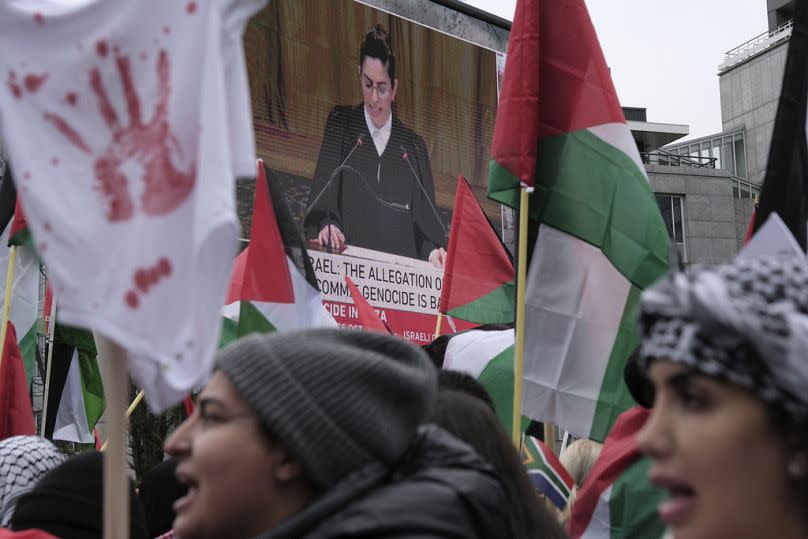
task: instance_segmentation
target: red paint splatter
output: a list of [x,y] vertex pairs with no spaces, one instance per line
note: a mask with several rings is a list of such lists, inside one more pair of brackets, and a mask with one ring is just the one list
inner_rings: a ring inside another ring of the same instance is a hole
[[145,52],[141,52],[139,56],[142,61],[146,61],[148,57],[146,53]]
[[186,10],[188,14],[192,14],[196,12],[197,8],[197,3],[194,1],[190,1],[186,6]]
[[139,307],[139,298],[135,292],[130,290],[126,293],[125,298],[126,303],[131,309],[135,309]]
[[18,99],[22,97],[22,90],[18,83],[17,84],[16,73],[12,70],[10,70],[7,80],[7,84],[13,96]]
[[24,78],[24,83],[26,90],[33,93],[39,90],[42,85],[48,77],[48,74],[37,75],[31,74],[27,74]]
[[140,291],[144,292],[148,292],[151,285],[149,278],[149,274],[146,270],[141,268],[136,270],[133,278],[135,285]]
[[58,166],[59,162],[59,158],[57,157],[52,157],[51,162],[52,166]]
[[65,119],[57,115],[49,113],[44,113],[45,120],[50,122],[70,143],[88,155],[92,154],[92,152],[87,144],[77,132],[67,123]]
[[167,258],[163,257],[158,260],[157,268],[162,276],[170,276],[172,272],[172,268],[171,263]]
[[99,40],[96,44],[96,53],[101,57],[106,57],[109,51],[109,47],[106,40]]
[[25,171],[23,175],[23,179],[26,181],[28,181],[31,179],[31,175],[30,171]]
[[161,275],[159,269],[156,267],[154,267],[149,269],[148,273],[149,277],[149,281],[152,285],[156,285],[160,280],[161,279]]
[[40,242],[37,247],[37,248],[40,253],[43,253],[47,251],[47,244],[44,242]]
[[35,12],[33,16],[35,22],[40,25],[44,24],[44,17],[42,13],[40,12]]
[[49,221],[45,221],[43,225],[45,231],[51,231],[52,227],[51,223]]
[[168,26],[164,26],[163,29],[162,28],[164,34],[169,35],[171,32],[171,28]]
[[78,97],[77,93],[73,92],[69,92],[65,95],[65,99],[67,103],[71,106],[75,106],[77,102],[78,98]]

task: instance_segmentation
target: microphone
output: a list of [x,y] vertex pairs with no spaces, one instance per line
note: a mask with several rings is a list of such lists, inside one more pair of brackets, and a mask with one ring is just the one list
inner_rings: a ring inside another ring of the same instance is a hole
[[309,205],[304,213],[302,223],[304,223],[315,205],[328,189],[339,171],[345,168],[346,163],[354,152],[359,146],[363,145],[364,133],[360,133],[357,137],[356,142],[340,165],[334,169],[327,182],[319,192],[315,198]]
[[445,236],[448,237],[448,232],[443,223],[436,208],[430,198],[425,189],[421,180],[410,161],[407,150],[403,144],[399,146],[403,153],[401,158],[406,161],[412,174],[425,197],[428,204],[436,218]]

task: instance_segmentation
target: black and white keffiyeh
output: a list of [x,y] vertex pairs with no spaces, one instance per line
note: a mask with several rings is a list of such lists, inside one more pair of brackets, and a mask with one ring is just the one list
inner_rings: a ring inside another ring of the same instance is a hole
[[0,527],[6,528],[9,524],[18,498],[31,489],[43,475],[64,461],[66,457],[51,442],[44,438],[36,436],[15,436],[0,441]]
[[800,416],[808,416],[808,262],[802,257],[770,257],[738,261],[727,265],[708,267],[695,267],[685,272],[674,272],[643,292],[641,299],[640,326],[643,341],[640,353],[640,366],[645,371],[650,359],[663,358],[687,364],[703,374],[720,379],[752,391],[765,401],[782,406],[791,413]]

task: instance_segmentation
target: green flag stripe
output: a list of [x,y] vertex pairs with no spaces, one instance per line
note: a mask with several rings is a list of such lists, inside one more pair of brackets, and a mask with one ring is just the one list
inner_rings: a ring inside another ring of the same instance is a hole
[[238,337],[242,337],[251,333],[265,333],[277,331],[275,327],[250,301],[249,301],[241,301],[238,328]]
[[36,324],[33,324],[31,327],[18,343],[26,374],[27,383],[30,388],[34,374],[36,357]]
[[28,246],[33,247],[33,243],[31,235],[29,230],[27,227],[17,232],[14,236],[9,239],[8,244],[10,246]]
[[642,288],[649,286],[667,269],[668,234],[646,176],[625,153],[604,141],[586,129],[561,136],[550,137],[540,142],[536,185],[531,212],[538,220],[601,248],[604,254],[627,279]]
[[658,515],[657,508],[666,495],[664,491],[653,487],[648,479],[648,471],[652,461],[646,457],[629,466],[618,478],[613,485],[609,502],[609,510],[611,529],[621,537],[657,538],[662,537],[665,531],[665,525]]
[[635,310],[640,298],[641,289],[632,285],[628,295],[614,344],[612,348],[600,390],[589,438],[602,443],[611,429],[619,414],[635,404],[626,387],[623,376],[624,368],[628,358],[640,342],[636,327],[636,314]]
[[493,157],[489,162],[489,174],[488,197],[505,205],[515,209],[519,209],[519,193],[520,181],[508,170],[499,164]]
[[89,430],[92,431],[98,421],[103,414],[105,407],[105,396],[102,378],[93,346],[93,353],[83,348],[78,348],[78,358],[82,388],[83,392],[83,397]]
[[[514,381],[514,346],[509,346],[489,362],[478,377],[478,381],[484,386],[491,396],[495,406],[496,416],[510,436],[512,432]],[[522,416],[522,430],[526,429],[531,419]]]
[[487,294],[468,303],[449,310],[446,314],[465,320],[481,324],[494,323],[514,323],[514,286],[512,281],[493,290]]
[[528,448],[534,460],[534,463],[526,467],[529,469],[541,470],[545,471],[545,477],[554,484],[556,488],[568,498],[570,494],[570,488],[559,477],[556,472],[549,463],[546,463],[542,456],[539,448],[531,442],[526,441],[524,445]]
[[223,316],[219,344],[219,348],[222,348],[238,338],[238,323],[231,319]]
[[[530,216],[601,248],[605,255],[626,278],[643,289],[651,284],[667,269],[667,249],[669,242],[667,232],[645,175],[625,153],[604,141],[586,129],[567,134],[543,139],[539,145],[539,150],[536,189],[531,199]],[[514,207],[518,206],[518,189],[514,191],[512,186],[518,186],[518,180],[493,159],[490,164],[489,197]]]

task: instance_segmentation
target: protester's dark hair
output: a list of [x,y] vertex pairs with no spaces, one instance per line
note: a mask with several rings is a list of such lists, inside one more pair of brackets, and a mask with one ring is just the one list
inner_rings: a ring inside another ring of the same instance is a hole
[[[767,414],[774,429],[779,439],[783,440],[792,454],[802,454],[802,458],[808,461],[808,418],[797,418],[790,414],[780,406],[765,403]],[[808,507],[808,475],[804,471],[802,477],[788,477],[794,498],[801,507]],[[808,522],[808,513],[804,513],[805,521]]]
[[395,57],[393,53],[391,37],[388,31],[380,24],[375,24],[377,25],[364,36],[360,45],[359,60],[359,66],[362,66],[366,57],[376,58],[381,61],[386,68],[392,84],[395,80]]
[[491,465],[506,491],[510,509],[511,529],[511,537],[527,538],[538,537],[550,539],[567,537],[561,526],[541,502],[508,435],[490,409],[480,400],[461,392],[452,390],[440,390],[436,409],[431,421],[468,444]]
[[442,369],[438,371],[438,384],[439,390],[453,390],[458,391],[478,399],[487,405],[492,412],[496,413],[495,405],[491,396],[484,386],[469,374],[460,371],[446,370]]
[[173,509],[173,503],[187,492],[188,488],[179,482],[174,474],[177,464],[176,459],[171,458],[163,461],[148,471],[142,479],[139,490],[139,495],[144,511],[150,537],[156,537],[165,533],[172,529],[175,513]]

